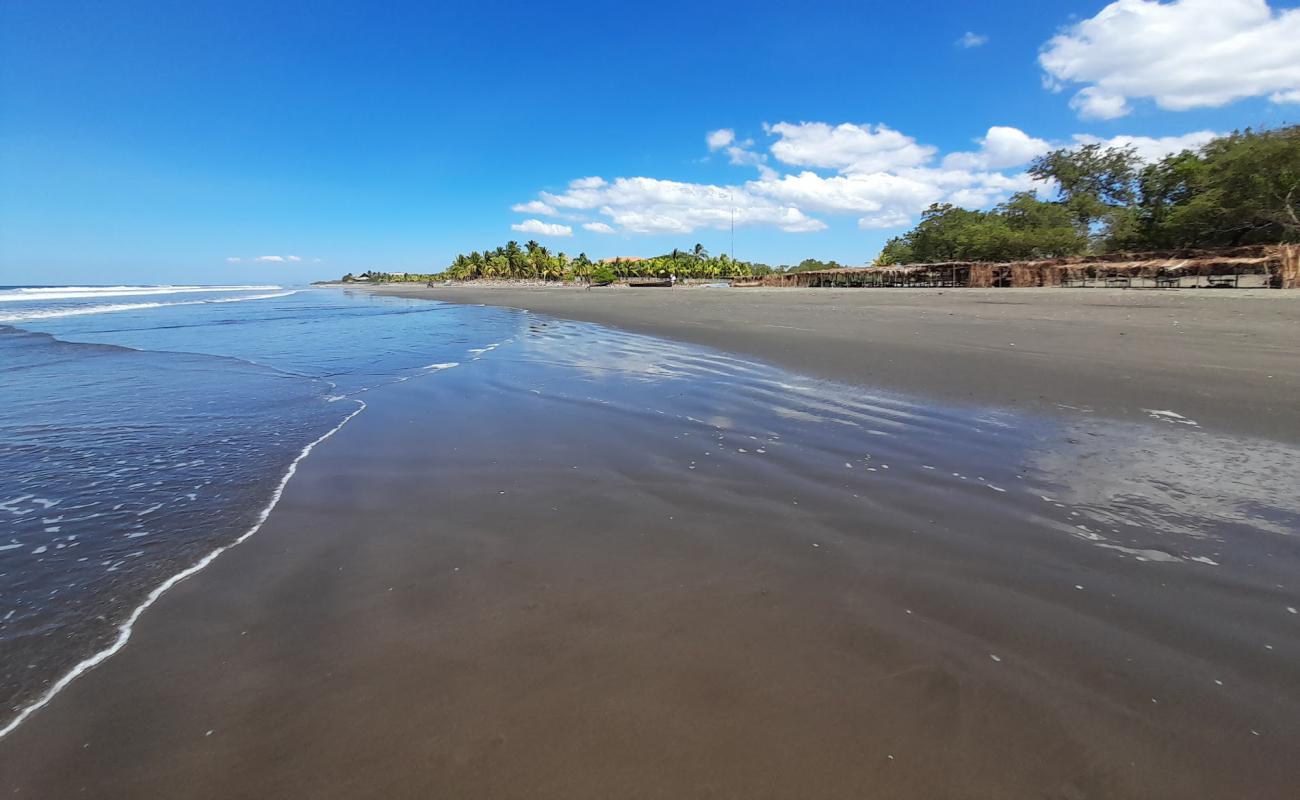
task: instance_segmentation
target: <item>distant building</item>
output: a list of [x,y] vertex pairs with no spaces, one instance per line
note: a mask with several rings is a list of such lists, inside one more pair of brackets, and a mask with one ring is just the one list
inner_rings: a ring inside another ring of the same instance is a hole
[[623,263],[632,263],[641,261],[646,259],[642,257],[628,256],[619,256],[602,259],[598,262],[602,264]]

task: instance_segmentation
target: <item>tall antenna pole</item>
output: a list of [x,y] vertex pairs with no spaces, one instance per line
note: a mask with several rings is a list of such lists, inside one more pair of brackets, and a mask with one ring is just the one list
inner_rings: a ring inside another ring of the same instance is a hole
[[730,243],[731,259],[734,263],[735,258],[734,253],[734,228],[735,216],[734,197],[733,193],[729,189],[729,201],[731,205]]

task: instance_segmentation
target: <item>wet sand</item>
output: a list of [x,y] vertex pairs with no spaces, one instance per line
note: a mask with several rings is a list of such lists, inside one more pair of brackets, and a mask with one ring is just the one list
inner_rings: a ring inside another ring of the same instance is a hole
[[709,346],[764,359],[801,373],[867,386],[895,389],[947,400],[1050,411],[1066,405],[1129,420],[1143,418],[1145,409],[1172,410],[1224,430],[1300,443],[1300,292],[1276,290],[965,289],[811,290],[771,289],[595,289],[480,287],[423,288],[391,285],[369,288],[377,292],[521,308]]
[[127,648],[68,688],[0,744],[0,789],[21,797],[808,797],[1289,798],[1300,779],[1300,617],[1296,615],[1299,511],[1276,483],[1300,462],[1293,446],[1150,418],[1110,421],[1095,413],[1014,414],[819,384],[728,357],[522,314],[517,339],[438,374],[369,392],[367,409],[306,459],[262,531],[165,595],[141,620]]

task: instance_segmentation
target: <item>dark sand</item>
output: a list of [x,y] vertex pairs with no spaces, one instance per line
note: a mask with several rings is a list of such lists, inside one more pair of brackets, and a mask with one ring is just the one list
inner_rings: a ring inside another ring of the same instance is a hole
[[[599,366],[553,375],[527,365],[547,351],[499,349],[481,362],[369,393],[369,408],[306,459],[264,529],[164,596],[142,619],[125,650],[79,680],[0,744],[0,790],[20,797],[893,798],[1293,798],[1300,778],[1300,643],[1294,535],[1251,536],[1210,550],[1222,565],[1140,562],[1056,532],[1074,519],[1013,482],[1053,468],[1015,437],[957,412],[916,409],[887,470],[869,475],[837,450],[871,438],[848,426],[787,421],[759,459],[745,433],[767,431],[760,410],[721,381],[700,396],[736,418],[718,431],[653,411],[676,400],[647,382],[602,401]],[[1160,309],[1131,328],[1186,360],[1080,402],[1134,404],[1146,393],[1210,379],[1210,392],[1161,404],[1218,424],[1238,419],[1222,404],[1259,386],[1246,426],[1288,429],[1277,386],[1298,386],[1294,339],[1264,338],[1295,319],[1294,304],[1228,300],[1254,344],[1217,345],[1206,360],[1244,358],[1231,381],[1193,358]],[[1022,306],[1005,325],[974,317],[957,299],[948,330],[982,331],[984,345],[964,339],[952,346],[982,358],[988,373],[966,386],[954,372],[948,394],[1069,402],[1056,380],[1082,380],[1058,367],[1031,390],[1048,334]],[[1071,470],[1092,461],[1099,476],[1131,468],[1106,445],[1091,451],[1047,420],[1041,446]],[[743,300],[752,319],[830,328],[831,312],[801,318],[758,295]],[[946,437],[953,471],[982,468],[1007,494],[919,466]],[[667,318],[696,304],[722,315],[726,300],[606,298],[586,310],[650,302]],[[892,311],[890,350],[918,353],[919,312]],[[1142,425],[1216,458],[1211,434],[1143,419]],[[836,361],[807,337],[808,371],[830,372]],[[1096,377],[1124,369],[1107,359],[1082,358],[1077,370]],[[1011,328],[1030,356],[992,348]],[[887,374],[939,381],[936,366]],[[1198,305],[1193,330],[1223,327]],[[529,305],[590,301],[548,292]],[[1151,518],[1175,518],[1179,509],[1152,505]],[[879,420],[905,419],[906,406],[888,407]],[[741,342],[745,325],[720,326]]]
[[380,286],[368,290],[405,296],[515,307],[748,354],[802,373],[865,386],[891,388],[937,398],[1001,406],[1053,410],[1063,405],[1128,419],[1144,418],[1142,409],[1174,410],[1216,428],[1300,443],[1300,292],[1275,290],[961,289],[887,290],[691,289],[439,288]]

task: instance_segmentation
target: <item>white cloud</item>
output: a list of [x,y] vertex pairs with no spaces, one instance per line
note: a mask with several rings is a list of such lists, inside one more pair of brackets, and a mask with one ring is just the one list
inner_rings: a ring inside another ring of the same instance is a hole
[[825,224],[804,214],[800,209],[758,196],[741,187],[689,183],[645,177],[631,177],[599,182],[571,183],[569,190],[561,194],[543,193],[547,201],[564,208],[599,211],[626,233],[688,233],[700,228],[726,229],[731,223],[734,212],[735,225],[766,225],[790,232],[821,230]]
[[770,150],[779,161],[794,166],[831,169],[849,172],[874,172],[924,164],[934,156],[936,149],[930,146],[917,144],[916,140],[884,125],[858,125],[845,123],[835,126],[817,122],[781,123],[768,127],[768,132],[779,137]]
[[1099,144],[1105,147],[1132,147],[1143,160],[1149,162],[1157,161],[1171,154],[1179,153],[1185,150],[1196,150],[1222,134],[1207,130],[1203,130],[1178,136],[1154,137],[1120,135],[1106,139],[1086,134],[1076,134],[1073,138],[1078,145]]
[[1121,118],[1131,113],[1132,109],[1124,95],[1111,92],[1096,86],[1090,86],[1079,91],[1069,100],[1069,106],[1078,113],[1081,118],[1107,120]]
[[572,235],[572,228],[567,225],[546,222],[536,219],[529,219],[523,222],[511,225],[511,229],[518,232],[546,236],[567,237]]
[[989,36],[967,31],[964,35],[957,40],[956,44],[960,47],[969,49],[979,47],[989,42]]
[[533,200],[525,203],[519,203],[512,206],[511,210],[515,212],[527,214],[537,214],[551,216],[555,216],[557,213],[556,209],[546,203],[539,200]]
[[756,166],[763,164],[767,158],[765,154],[755,152],[749,149],[755,144],[752,138],[726,148],[731,165]]
[[722,129],[711,131],[706,134],[706,141],[710,151],[717,151],[732,144],[735,140],[735,133],[733,129],[727,129]]
[[1071,84],[1082,86],[1070,103],[1084,118],[1115,119],[1131,112],[1130,99],[1152,98],[1162,109],[1177,110],[1219,106],[1248,97],[1269,97],[1274,103],[1300,102],[1300,9],[1272,9],[1266,0],[1116,0],[1089,19],[1071,25],[1046,43],[1039,57],[1049,89]]
[[798,174],[751,181],[745,187],[748,191],[816,212],[837,213],[860,213],[877,212],[887,208],[923,208],[943,197],[944,191],[933,182],[896,174],[884,173],[841,175],[826,177],[811,171],[804,171]]
[[763,164],[766,160],[765,154],[755,152],[751,149],[755,143],[753,139],[738,140],[733,129],[726,128],[708,132],[705,138],[710,152],[722,151],[727,154],[732,165],[742,165],[757,166]]
[[[225,262],[233,264],[257,262],[264,263],[275,263],[298,262],[303,261],[302,257],[295,255],[264,255],[262,256],[246,258],[240,257],[227,257]],[[315,262],[322,260],[318,258],[312,260]]]
[[[571,181],[565,192],[540,192],[540,201],[586,220],[596,213],[604,220],[582,222],[583,229],[598,233],[687,234],[699,229],[727,230],[733,219],[737,226],[769,227],[788,232],[813,232],[827,228],[820,215],[855,216],[860,230],[903,228],[932,203],[946,202],[973,208],[989,208],[1019,191],[1053,189],[1050,185],[1034,181],[1022,168],[1034,158],[1057,147],[1081,145],[1093,141],[1134,146],[1144,158],[1154,158],[1208,141],[1215,134],[1205,131],[1164,138],[1125,136],[1104,140],[1080,133],[1067,143],[1053,143],[1008,126],[993,126],[980,138],[978,151],[950,153],[940,160],[936,149],[882,125],[829,125],[824,123],[776,124],[767,129],[777,137],[770,151],[780,162],[806,167],[792,172],[782,172],[757,160],[758,177],[736,185],[701,184],[641,176],[614,178],[588,177]],[[769,154],[746,150],[757,159]],[[546,225],[536,219],[525,225]]]
[[863,230],[879,230],[905,227],[911,223],[912,216],[900,211],[890,211],[871,217],[863,217],[858,220],[858,227]]
[[947,155],[942,162],[945,168],[970,170],[999,169],[1021,166],[1050,151],[1052,146],[1045,140],[1033,137],[1014,127],[994,126],[989,129],[984,137],[979,140],[980,148],[979,152],[958,152]]

